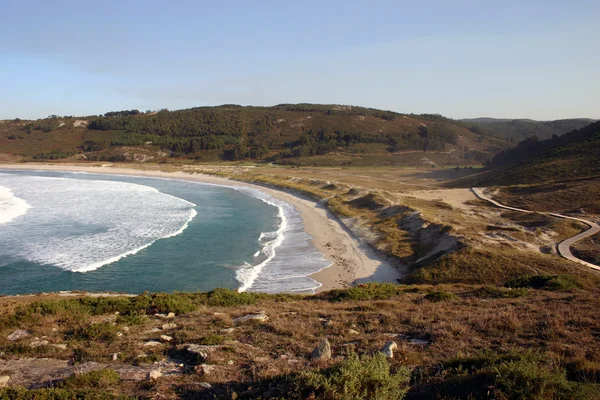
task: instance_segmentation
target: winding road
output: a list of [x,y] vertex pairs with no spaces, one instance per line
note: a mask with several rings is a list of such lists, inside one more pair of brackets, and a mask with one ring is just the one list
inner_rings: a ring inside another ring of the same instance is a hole
[[[566,259],[580,264],[596,270],[600,271],[600,266],[587,262],[576,257],[571,252],[570,247],[575,243],[586,238],[594,235],[600,232],[600,226],[594,222],[587,220],[554,213],[544,212],[536,212],[540,214],[544,214],[560,218],[578,221],[590,226],[590,229],[570,238],[566,239],[558,244],[558,253]],[[485,188],[470,188],[476,197],[489,202],[500,208],[527,213],[535,213],[531,211],[507,206],[500,203],[484,194]]]

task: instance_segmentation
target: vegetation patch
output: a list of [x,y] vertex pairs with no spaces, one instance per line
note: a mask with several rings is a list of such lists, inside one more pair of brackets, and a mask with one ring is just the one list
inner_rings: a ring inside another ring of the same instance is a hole
[[569,290],[583,287],[575,277],[568,275],[535,275],[533,276],[529,276],[512,279],[506,282],[505,286],[509,288],[527,288],[551,290]]
[[437,302],[448,301],[453,299],[457,297],[451,293],[442,291],[435,291],[429,293],[425,295],[425,299],[426,299],[432,302]]

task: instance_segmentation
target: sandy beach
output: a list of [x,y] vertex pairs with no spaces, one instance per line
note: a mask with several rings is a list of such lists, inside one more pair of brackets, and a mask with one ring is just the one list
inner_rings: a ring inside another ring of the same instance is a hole
[[128,175],[186,180],[220,185],[252,187],[267,193],[276,198],[291,204],[300,212],[306,232],[313,237],[314,244],[323,254],[326,259],[332,262],[331,266],[310,276],[323,285],[317,291],[323,291],[350,286],[354,283],[377,282],[396,282],[401,276],[401,272],[375,253],[371,247],[361,241],[334,215],[322,205],[315,201],[306,197],[284,191],[252,184],[204,174],[181,172],[169,172],[118,167],[106,165],[100,166],[87,166],[68,164],[63,165],[51,164],[0,164],[0,169],[23,170],[43,170],[73,172],[81,172],[105,174]]

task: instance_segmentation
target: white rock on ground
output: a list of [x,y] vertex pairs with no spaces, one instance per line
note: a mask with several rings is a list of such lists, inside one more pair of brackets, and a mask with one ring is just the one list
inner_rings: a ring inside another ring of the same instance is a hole
[[397,344],[393,341],[388,341],[383,347],[381,351],[387,358],[393,358],[393,352],[396,348],[397,350]]
[[148,372],[147,377],[146,379],[150,381],[156,380],[162,377],[162,373],[158,370],[152,370]]
[[267,321],[269,318],[264,311],[260,311],[260,312],[253,314],[249,314],[235,318],[233,321],[236,325],[237,324],[243,323],[251,320],[256,320],[262,322]]
[[2,388],[6,387],[11,378],[10,376],[0,376],[0,388]]
[[163,330],[172,330],[177,328],[177,325],[174,323],[166,323],[168,324],[164,324],[162,327]]
[[13,332],[7,336],[8,340],[13,341],[17,341],[30,336],[30,334],[25,330],[20,329]]

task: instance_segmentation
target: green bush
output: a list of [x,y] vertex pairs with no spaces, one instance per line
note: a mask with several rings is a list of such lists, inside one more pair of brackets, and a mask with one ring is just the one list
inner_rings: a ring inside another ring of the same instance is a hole
[[472,293],[475,297],[484,298],[515,298],[522,297],[528,294],[527,288],[505,288],[493,286],[485,286],[474,290]]
[[424,298],[432,302],[438,302],[451,300],[455,298],[455,297],[452,293],[440,291],[429,292]]
[[291,398],[314,398],[331,400],[354,399],[393,400],[403,399],[407,392],[411,371],[405,367],[401,367],[392,372],[389,362],[383,354],[378,354],[373,357],[366,356],[360,357],[353,353],[349,358],[323,371],[311,371],[303,373],[296,379]]
[[536,275],[530,276],[512,279],[506,282],[505,286],[509,288],[527,288],[553,290],[569,290],[577,288],[581,288],[581,285],[575,277],[568,275]]
[[115,371],[111,369],[102,369],[104,370],[93,371],[74,375],[64,380],[57,385],[61,388],[70,389],[106,389],[112,386],[118,385],[121,381],[119,374]]
[[9,388],[0,390],[0,400],[114,400],[118,399],[120,400],[133,399],[128,397],[115,395],[108,392],[95,390],[72,390],[57,388],[39,389],[29,390],[22,388]]
[[198,344],[203,345],[220,345],[224,343],[225,339],[223,336],[213,334],[205,337],[202,337],[198,342]]
[[117,336],[116,335],[118,328],[110,322],[105,322],[101,323],[91,324],[77,326],[70,332],[70,336],[75,339],[80,340],[96,341],[111,342],[115,340]]
[[388,283],[379,284],[375,283],[370,283],[366,284],[363,284],[343,290],[333,290],[325,293],[319,298],[324,298],[330,301],[336,302],[343,301],[368,300],[385,300],[399,295],[403,293],[402,286]]

